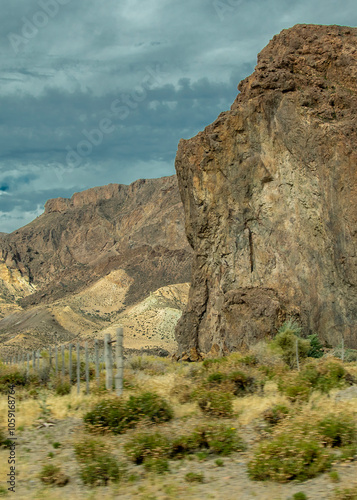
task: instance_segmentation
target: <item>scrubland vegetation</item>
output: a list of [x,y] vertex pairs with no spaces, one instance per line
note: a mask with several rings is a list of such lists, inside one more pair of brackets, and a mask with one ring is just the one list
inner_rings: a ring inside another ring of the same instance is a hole
[[[22,371],[2,365],[0,374],[1,412],[6,413],[8,384],[16,385],[17,450],[17,498],[135,498],[142,499],[201,498],[234,499],[241,487],[240,498],[283,499],[315,499],[350,500],[357,499],[356,467],[357,459],[357,399],[335,400],[336,393],[357,383],[357,361],[343,362],[334,356],[324,355],[317,338],[301,339],[294,323],[286,323],[272,343],[258,343],[249,351],[194,363],[178,362],[165,358],[143,356],[126,359],[124,393],[120,398],[105,390],[104,373],[98,385],[93,377],[91,395],[77,395],[69,380],[56,379],[45,366],[42,374],[28,377]],[[0,429],[1,475],[6,475],[7,436],[5,422]],[[0,496],[7,496],[6,487],[1,487]],[[299,371],[296,362],[296,349],[299,353]]]

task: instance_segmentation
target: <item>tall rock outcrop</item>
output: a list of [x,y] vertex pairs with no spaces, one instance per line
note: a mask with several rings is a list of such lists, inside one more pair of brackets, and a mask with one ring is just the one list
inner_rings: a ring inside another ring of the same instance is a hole
[[239,84],[240,92],[230,110],[220,114],[216,121],[192,139],[180,141],[176,161],[176,169],[186,217],[186,233],[194,252],[193,274],[188,306],[176,329],[179,351],[223,352],[237,349],[274,334],[286,318],[299,319],[306,333],[318,333],[321,338],[335,346],[344,336],[345,344],[357,349],[357,94],[357,29],[337,26],[298,25],[277,35],[259,55],[255,72]]

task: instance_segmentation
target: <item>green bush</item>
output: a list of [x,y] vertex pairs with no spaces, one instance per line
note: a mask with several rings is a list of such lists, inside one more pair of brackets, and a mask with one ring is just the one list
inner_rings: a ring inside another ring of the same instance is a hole
[[190,472],[185,475],[185,481],[188,482],[192,483],[193,482],[197,482],[202,483],[204,480],[204,474],[202,473],[198,473]]
[[296,323],[290,320],[290,321],[285,322],[279,330],[278,333],[272,342],[271,347],[279,352],[283,360],[291,369],[297,366],[296,352],[296,341],[298,346],[298,353],[300,359],[306,358],[311,346],[309,340],[300,338],[299,336],[301,329]]
[[248,393],[252,393],[256,391],[258,387],[253,377],[251,377],[240,371],[236,371],[229,373],[227,377],[230,381],[234,383],[235,388],[233,393],[237,396],[243,396]]
[[84,423],[100,428],[104,431],[109,430],[115,434],[119,434],[124,432],[129,428],[135,427],[140,420],[146,419],[154,423],[158,423],[168,421],[172,419],[174,414],[170,405],[162,398],[156,394],[147,392],[137,396],[131,396],[126,403],[120,398],[115,399],[103,400],[84,416]]
[[[246,450],[245,444],[238,434],[236,429],[222,424],[217,425],[209,424],[204,426],[200,426],[194,429],[191,433],[175,437],[170,439],[158,432],[152,433],[140,433],[134,436],[124,446],[126,452],[131,461],[138,465],[145,464],[150,460],[147,468],[155,470],[155,460],[179,459],[192,454],[201,452],[205,452],[205,457],[211,454],[226,456],[233,452]],[[161,467],[160,463],[156,463],[158,467]]]
[[71,393],[71,387],[70,380],[68,379],[64,379],[66,380],[59,379],[55,385],[55,394],[61,396],[67,395]]
[[356,486],[352,488],[338,489],[334,492],[334,497],[333,495],[332,500],[357,500],[357,486]]
[[277,424],[282,420],[288,416],[290,412],[290,410],[284,405],[277,404],[272,407],[265,410],[263,414],[263,418],[266,422],[272,426],[276,425]]
[[313,389],[318,390],[324,393],[328,393],[332,388],[341,388],[349,384],[353,383],[353,378],[347,371],[340,362],[336,361],[325,361],[327,362],[310,363],[305,366],[302,370],[299,377],[300,379],[309,383]]
[[109,399],[103,400],[96,404],[92,410],[86,413],[83,419],[87,425],[94,426],[103,430],[104,431],[109,430],[115,434],[120,434],[130,427],[131,422],[129,416],[125,412],[125,405],[122,399],[117,398],[115,399]]
[[79,442],[74,445],[75,455],[80,467],[80,476],[84,484],[99,486],[100,485],[107,485],[109,481],[113,482],[117,482],[122,478],[125,473],[125,469],[110,452],[103,443],[99,441],[86,439],[85,441]]
[[125,410],[130,414],[132,420],[136,419],[139,420],[145,418],[155,423],[165,422],[171,420],[174,415],[172,408],[167,401],[155,393],[148,392],[138,396],[130,396],[130,397],[125,406]]
[[305,435],[286,433],[282,433],[271,440],[267,440],[261,443],[255,452],[254,457],[248,464],[248,472],[250,477],[255,480],[264,480],[269,479],[280,482],[287,482],[291,480],[303,481],[316,476],[329,468],[332,462],[332,456],[317,439]]
[[294,494],[292,498],[294,499],[292,500],[308,500],[308,498],[305,493],[301,492],[298,492]]
[[351,415],[337,414],[329,414],[317,423],[317,431],[330,447],[343,447],[357,442],[357,429],[355,417]]
[[211,390],[212,391],[207,391],[203,389],[199,389],[193,393],[193,396],[196,400],[200,408],[205,414],[217,417],[229,417],[233,416],[233,394],[226,392],[222,392]]
[[310,348],[307,354],[307,357],[317,358],[321,358],[324,355],[323,346],[319,340],[317,334],[312,334],[307,337],[310,342]]
[[69,481],[69,477],[64,474],[61,470],[61,468],[53,464],[45,464],[42,468],[39,474],[39,478],[44,484],[54,486],[65,486]]
[[170,454],[171,448],[171,444],[168,438],[158,432],[153,433],[140,433],[132,438],[129,442],[124,445],[124,448],[131,461],[138,465],[142,464],[148,459],[160,459],[167,458]]
[[299,373],[286,375],[278,380],[278,387],[279,391],[287,395],[293,401],[299,400],[302,401],[307,401],[312,391],[317,390],[323,393],[327,393],[334,388],[341,388],[349,384],[353,383],[354,379],[346,370],[340,362],[336,361],[327,361],[323,362],[312,362],[305,365]]

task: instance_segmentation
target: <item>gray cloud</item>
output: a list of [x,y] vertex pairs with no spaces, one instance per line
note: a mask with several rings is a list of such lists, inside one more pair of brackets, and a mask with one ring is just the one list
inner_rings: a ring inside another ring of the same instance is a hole
[[11,231],[28,222],[41,212],[44,202],[50,197],[69,196],[76,191],[111,182],[129,183],[140,177],[157,177],[174,173],[174,159],[179,138],[192,136],[215,119],[219,112],[229,108],[237,93],[237,83],[253,71],[257,54],[274,34],[297,23],[336,24],[356,25],[357,17],[354,0],[345,0],[342,10],[335,1],[281,0],[150,0],[108,0],[101,2],[90,0],[11,0],[3,9],[0,21],[1,80],[0,103],[0,231]]

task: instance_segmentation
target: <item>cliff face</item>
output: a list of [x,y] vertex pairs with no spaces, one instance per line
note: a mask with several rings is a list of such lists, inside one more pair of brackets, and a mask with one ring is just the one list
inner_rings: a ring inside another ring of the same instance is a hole
[[86,287],[116,269],[123,269],[134,279],[127,296],[127,303],[131,304],[146,297],[148,293],[166,285],[188,281],[190,277],[191,253],[184,231],[183,210],[178,190],[176,176],[158,179],[140,180],[128,186],[116,184],[91,189],[73,195],[71,199],[61,198],[47,201],[44,214],[26,226],[11,234],[3,236],[0,241],[0,264],[12,275],[19,275],[24,284],[21,305],[25,306],[53,301]]
[[176,161],[176,167],[186,218],[186,232],[194,253],[192,284],[187,308],[175,331],[180,353],[194,348],[203,352],[231,351],[273,334],[287,317],[299,319],[306,333],[318,333],[321,338],[335,345],[344,337],[346,345],[357,349],[357,142],[356,125],[357,103],[357,29],[348,27],[298,25],[277,35],[259,55],[255,72],[238,86],[240,92],[230,110],[221,114],[216,121],[192,139],[180,141]]

